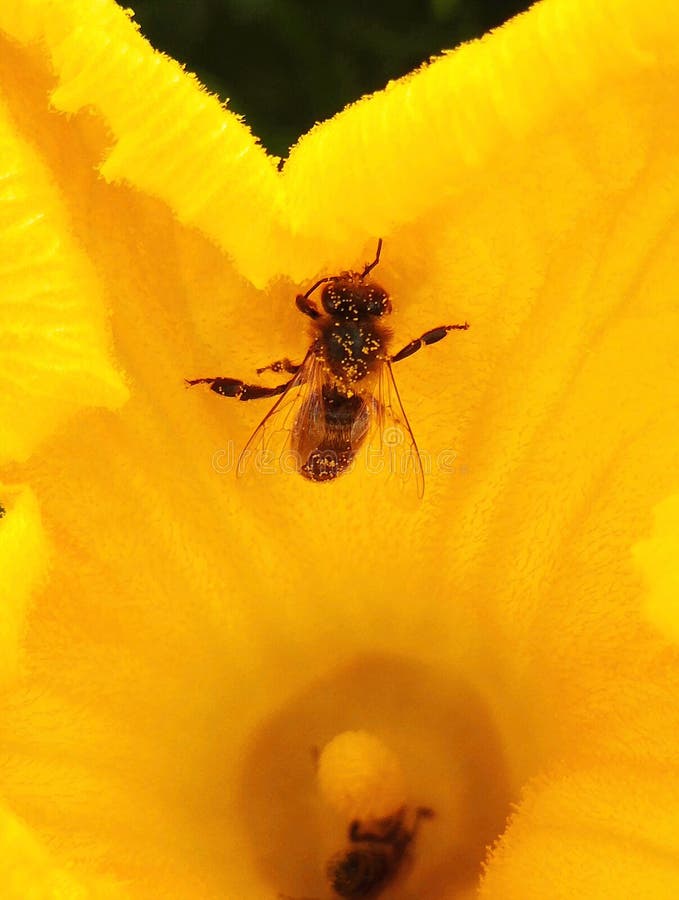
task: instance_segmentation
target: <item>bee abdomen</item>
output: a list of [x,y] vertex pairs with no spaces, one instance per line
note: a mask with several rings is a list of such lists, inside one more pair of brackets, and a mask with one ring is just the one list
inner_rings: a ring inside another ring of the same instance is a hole
[[340,450],[325,447],[321,447],[311,452],[307,460],[299,470],[302,475],[312,481],[318,482],[329,481],[337,477],[345,471],[353,460],[353,454],[350,449]]
[[367,898],[380,889],[393,872],[392,854],[383,848],[369,847],[370,848],[350,850],[330,858],[327,868],[327,876],[333,890],[338,896],[348,898]]

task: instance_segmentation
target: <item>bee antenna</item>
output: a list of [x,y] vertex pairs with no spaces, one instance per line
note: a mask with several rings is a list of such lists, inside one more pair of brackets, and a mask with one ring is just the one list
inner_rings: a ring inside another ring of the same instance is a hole
[[364,279],[367,274],[374,268],[376,267],[379,262],[383,243],[383,239],[379,237],[378,241],[376,253],[374,260],[370,263],[366,265],[363,271],[360,276],[361,279]]

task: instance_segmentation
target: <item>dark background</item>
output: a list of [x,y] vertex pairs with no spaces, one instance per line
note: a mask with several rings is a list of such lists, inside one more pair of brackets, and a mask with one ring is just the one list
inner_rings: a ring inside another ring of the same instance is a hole
[[187,65],[209,89],[230,101],[230,108],[244,115],[250,127],[272,154],[286,156],[288,148],[317,121],[327,118],[361,95],[383,87],[388,80],[404,74],[443,49],[449,49],[496,26],[530,5],[531,0],[130,0],[140,26],[153,45]]

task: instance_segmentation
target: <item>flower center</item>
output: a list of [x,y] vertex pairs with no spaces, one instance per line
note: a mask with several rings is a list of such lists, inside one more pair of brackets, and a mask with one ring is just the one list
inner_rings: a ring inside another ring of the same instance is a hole
[[480,696],[460,676],[398,656],[365,656],[331,672],[308,685],[261,724],[250,745],[242,775],[241,797],[245,829],[263,879],[285,898],[378,897],[384,884],[390,898],[413,896],[433,898],[468,889],[478,880],[485,851],[502,832],[511,801],[506,760],[492,720]]

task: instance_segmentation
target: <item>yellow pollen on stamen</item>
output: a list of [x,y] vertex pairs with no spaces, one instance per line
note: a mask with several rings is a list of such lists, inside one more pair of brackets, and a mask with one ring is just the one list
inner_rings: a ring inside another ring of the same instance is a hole
[[406,787],[405,780],[398,758],[376,736],[364,731],[347,731],[336,736],[323,749],[319,757],[317,774],[320,791],[325,801],[341,815],[362,821],[386,818],[401,809],[406,804]]

